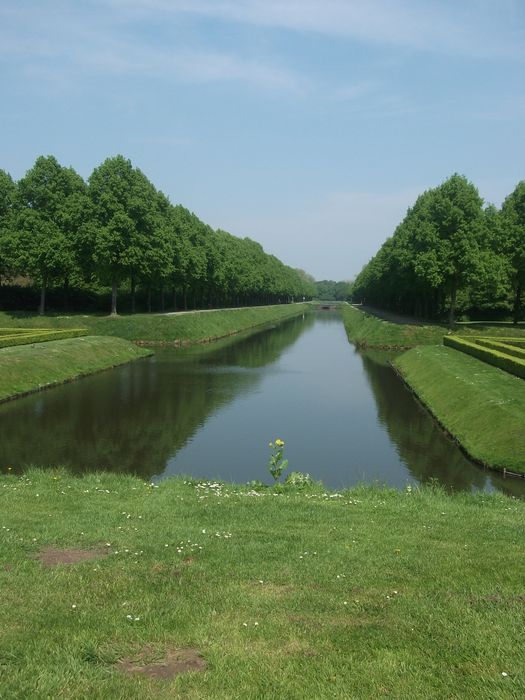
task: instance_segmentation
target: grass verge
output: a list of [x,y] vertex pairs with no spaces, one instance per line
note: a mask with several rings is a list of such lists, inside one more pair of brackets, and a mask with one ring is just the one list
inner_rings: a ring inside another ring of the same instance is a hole
[[525,384],[523,380],[449,347],[435,346],[422,346],[411,350],[401,355],[393,361],[393,365],[409,386],[440,423],[458,442],[471,458],[491,468],[525,474],[525,455],[521,447],[525,430]]
[[146,356],[149,352],[125,340],[119,338],[87,336],[0,349],[0,402],[72,380],[82,376],[106,369]]
[[[447,327],[439,324],[418,325],[393,323],[379,318],[346,304],[342,306],[343,319],[349,340],[362,348],[397,349],[408,349],[420,345],[431,345],[441,344],[444,335],[447,331]],[[455,334],[467,337],[472,336],[514,337],[525,339],[525,329],[510,329],[503,325],[483,325],[478,323],[473,328],[459,323],[454,330]]]
[[[252,492],[248,488],[170,479],[155,488],[129,477],[91,475],[78,480],[64,474],[34,471],[22,477],[1,477],[0,579],[2,584],[0,671],[3,697],[40,699],[52,697],[127,698],[280,698],[303,700],[307,698],[473,698],[492,700],[525,696],[525,653],[522,642],[524,610],[522,559],[525,504],[500,495],[447,495],[431,490],[398,492],[367,487],[337,494],[318,490]],[[172,678],[161,676],[174,654],[199,656],[201,664]],[[160,672],[149,677],[143,671],[146,657]]]
[[44,318],[36,315],[0,313],[0,326],[4,327],[15,326],[21,328],[50,328],[63,329],[76,328],[79,324],[87,328],[91,335],[122,337],[134,341],[142,341],[148,344],[187,344],[204,342],[228,336],[253,327],[282,320],[303,313],[311,308],[309,304],[302,303],[237,309],[214,310],[207,312],[196,312],[167,315],[138,314],[126,316],[49,316]]

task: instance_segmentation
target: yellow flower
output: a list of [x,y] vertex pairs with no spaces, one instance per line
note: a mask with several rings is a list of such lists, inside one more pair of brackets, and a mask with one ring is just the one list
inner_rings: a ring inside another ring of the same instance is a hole
[[280,439],[276,439],[275,441],[275,445],[279,447],[281,447],[285,445],[284,441]]

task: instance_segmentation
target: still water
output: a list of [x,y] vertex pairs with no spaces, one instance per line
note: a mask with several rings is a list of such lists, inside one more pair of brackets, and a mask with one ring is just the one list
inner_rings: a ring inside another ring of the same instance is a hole
[[525,495],[525,481],[501,478],[470,463],[453,443],[444,436],[388,365],[388,353],[360,353],[349,343],[339,314],[319,311],[273,327],[213,344],[187,349],[161,349],[152,357],[0,406],[0,468],[20,471],[29,465],[52,466],[63,465],[76,472],[99,469],[133,473],[155,480],[177,474],[239,482],[267,480],[268,442],[279,437],[286,441],[286,453],[291,469],[305,472],[334,489],[362,482],[377,482],[399,487],[435,479],[447,487],[468,490],[501,490],[517,496]]

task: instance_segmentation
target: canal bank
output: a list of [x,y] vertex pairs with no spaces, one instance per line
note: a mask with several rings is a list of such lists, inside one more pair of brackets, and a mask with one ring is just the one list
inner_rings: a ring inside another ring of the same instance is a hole
[[[479,465],[511,477],[525,476],[525,453],[522,447],[522,437],[525,432],[525,381],[477,359],[442,345],[444,330],[441,326],[428,326],[411,323],[394,323],[346,304],[343,310],[346,330],[350,341],[362,348],[373,347],[383,349],[396,348],[405,351],[392,361],[392,365],[402,380],[443,430],[457,443],[468,458]],[[517,338],[524,338],[522,329],[508,328],[509,324],[487,324],[477,323],[471,328],[461,324],[457,332],[464,336],[481,334],[494,338],[511,335]]]
[[[183,313],[158,316],[140,315],[113,318],[107,317],[81,316],[80,320],[89,332],[102,335],[43,342],[40,348],[35,344],[0,349],[0,403],[128,363],[152,354],[150,350],[141,349],[137,347],[172,346],[177,347],[210,342],[255,328],[306,313],[311,308],[307,303],[287,305]],[[14,316],[0,313],[0,324],[18,329],[35,328],[69,329],[79,324],[79,317],[56,317]]]
[[437,426],[386,362],[394,355],[381,352],[357,352],[348,342],[339,313],[322,312],[299,316],[274,325],[212,343],[184,348],[157,348],[150,358],[0,407],[3,438],[0,442],[0,468],[23,472],[27,465],[36,464],[52,468],[59,464],[80,473],[103,469],[137,474],[147,480],[158,481],[177,474],[242,483],[267,479],[268,442],[282,437],[291,471],[306,472],[332,489],[363,483],[383,483],[400,488],[436,480],[449,490],[500,490],[517,495],[511,482],[474,466]]
[[311,309],[310,303],[297,303],[243,308],[161,314],[137,314],[120,316],[97,316],[93,315],[51,316],[44,317],[31,314],[16,314],[0,313],[0,327],[69,329],[81,326],[89,331],[89,335],[120,337],[131,341],[149,344],[181,346],[212,341],[269,323],[273,323],[305,313]]
[[442,346],[428,346],[410,350],[393,361],[393,366],[414,393],[435,419],[460,446],[469,457],[482,466],[512,475],[525,476],[525,452],[523,448],[523,436],[525,432],[525,381],[488,364],[450,348]]

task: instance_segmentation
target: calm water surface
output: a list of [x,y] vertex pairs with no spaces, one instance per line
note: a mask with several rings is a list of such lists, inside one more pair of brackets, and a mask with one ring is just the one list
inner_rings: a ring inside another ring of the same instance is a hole
[[435,479],[447,487],[469,490],[500,490],[519,496],[525,494],[525,480],[505,479],[472,465],[440,431],[387,364],[387,353],[359,353],[348,342],[340,316],[322,311],[292,320],[275,327],[219,343],[183,350],[159,350],[154,357],[0,406],[0,468],[20,470],[31,464],[49,466],[63,465],[77,472],[100,469],[134,473],[153,480],[180,473],[239,482],[255,479],[267,481],[268,441],[283,437],[291,469],[307,472],[331,489],[363,482],[379,482],[399,487]]

